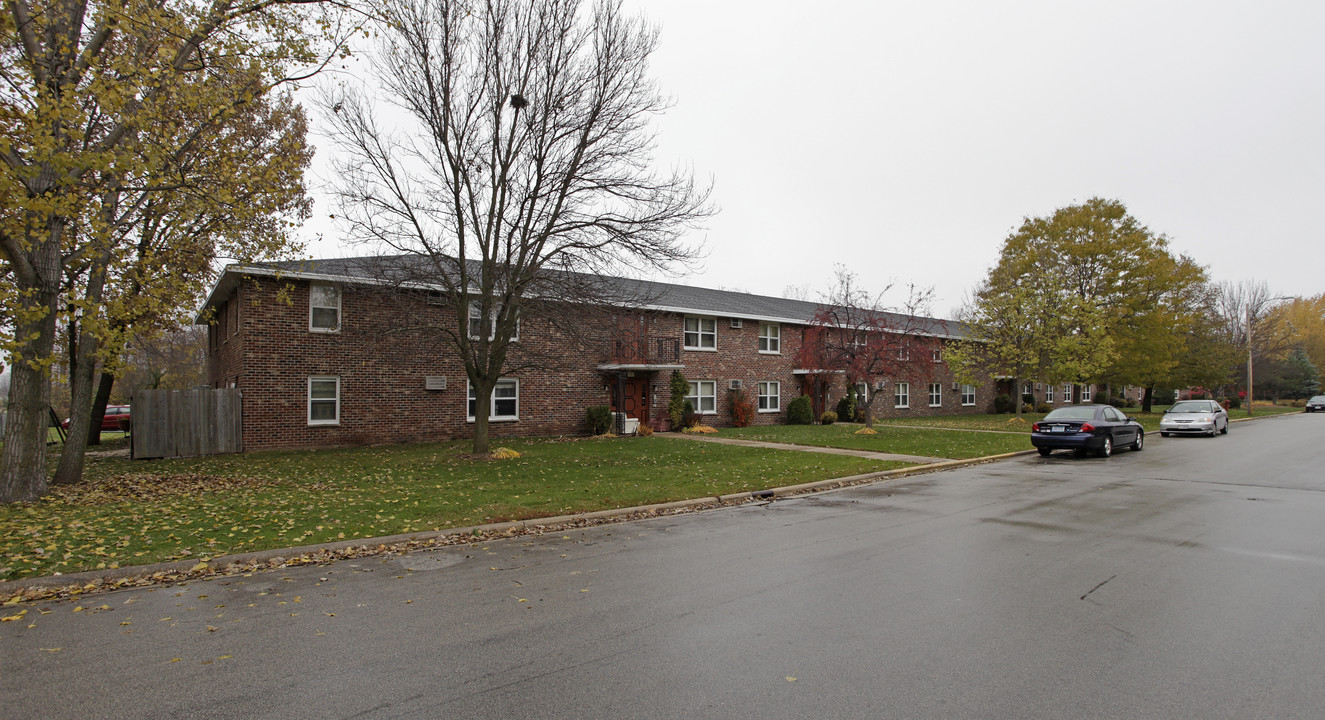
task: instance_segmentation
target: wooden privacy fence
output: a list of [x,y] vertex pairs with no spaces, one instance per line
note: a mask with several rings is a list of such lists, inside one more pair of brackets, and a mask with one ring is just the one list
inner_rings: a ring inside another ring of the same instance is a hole
[[199,388],[188,390],[142,390],[135,393],[131,402],[132,436],[132,456],[136,459],[182,457],[242,452],[242,395],[238,388],[219,389]]

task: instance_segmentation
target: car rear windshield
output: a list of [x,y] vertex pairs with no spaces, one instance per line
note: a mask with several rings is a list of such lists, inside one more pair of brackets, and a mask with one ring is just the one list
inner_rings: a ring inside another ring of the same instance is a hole
[[1186,401],[1177,403],[1170,408],[1170,412],[1188,412],[1192,413],[1205,412],[1211,412],[1211,405],[1209,401]]
[[1094,419],[1096,411],[1094,407],[1067,407],[1056,409],[1047,414],[1044,419],[1047,420],[1090,420]]

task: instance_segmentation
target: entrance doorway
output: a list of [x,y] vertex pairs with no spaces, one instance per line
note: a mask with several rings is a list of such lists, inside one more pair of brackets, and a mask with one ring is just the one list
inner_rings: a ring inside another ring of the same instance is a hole
[[617,386],[620,397],[616,398],[616,411],[625,413],[629,417],[637,419],[643,424],[649,422],[649,392],[650,384],[647,377],[639,376],[635,377],[621,378]]

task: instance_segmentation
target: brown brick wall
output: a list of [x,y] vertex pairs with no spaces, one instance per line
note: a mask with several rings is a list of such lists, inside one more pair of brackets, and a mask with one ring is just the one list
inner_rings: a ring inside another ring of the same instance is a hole
[[[318,333],[308,330],[309,285],[306,281],[281,282],[244,280],[226,302],[238,303],[239,334],[224,333],[208,355],[208,382],[221,388],[236,380],[244,399],[244,442],[246,450],[435,441],[472,437],[473,424],[467,421],[467,383],[461,362],[428,328],[455,325],[450,311],[423,302],[352,287],[343,289],[340,333]],[[780,353],[758,352],[759,321],[743,320],[741,329],[732,328],[728,317],[717,317],[717,351],[681,350],[686,379],[717,382],[717,413],[705,417],[705,424],[730,425],[729,381],[740,378],[752,400],[757,400],[757,382],[779,381],[782,401],[777,413],[755,413],[756,424],[784,423],[786,405],[800,394],[800,379],[794,372],[801,341],[801,326],[781,324]],[[609,404],[615,375],[597,369],[598,362],[608,360],[608,351],[590,352],[574,349],[576,363],[560,369],[523,370],[510,375],[519,380],[519,420],[491,422],[492,438],[582,433],[587,406]],[[993,390],[989,382],[979,385],[976,406],[963,408],[946,365],[931,365],[926,357],[912,382],[910,410],[892,408],[893,379],[873,410],[877,417],[988,412]],[[340,419],[337,425],[309,425],[307,419],[308,379],[313,376],[338,377],[340,382]],[[533,319],[522,324],[519,345],[531,352],[556,353],[557,333]],[[653,418],[667,417],[669,371],[646,373],[652,389],[650,407]],[[683,316],[657,313],[648,322],[650,336],[683,339]],[[943,384],[943,407],[929,408],[924,383],[931,378]],[[445,376],[446,390],[425,390],[424,376]],[[839,378],[830,389],[830,410],[845,390]]]

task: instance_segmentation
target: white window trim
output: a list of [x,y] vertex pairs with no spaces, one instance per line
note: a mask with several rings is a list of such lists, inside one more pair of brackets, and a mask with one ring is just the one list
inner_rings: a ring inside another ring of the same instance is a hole
[[1051,384],[1046,386],[1045,391],[1045,396],[1044,401],[1047,403],[1054,403],[1054,386]]
[[[961,390],[961,406],[966,407],[971,407],[976,405],[976,386],[973,384],[963,384]],[[968,395],[969,395],[970,401],[966,400]],[[969,388],[969,394],[967,391]]]
[[[717,352],[717,321],[716,317],[688,315],[683,317],[682,337],[683,343],[683,349],[688,351]],[[686,328],[686,322],[693,319],[697,321],[697,326],[698,330],[695,333],[700,344],[693,346],[686,343],[686,336],[691,333]],[[713,338],[713,347],[702,347],[703,336],[711,334]],[[713,325],[713,329],[711,333],[704,333],[703,328],[705,320],[711,321]]]
[[[473,333],[473,321],[481,319],[481,301],[471,301],[467,324],[470,339],[478,339],[478,336]],[[495,337],[497,320],[501,310],[501,305],[493,305],[490,321],[491,326],[489,335],[487,339],[491,342]],[[515,321],[515,327],[510,342],[516,342],[520,340],[520,319],[518,316]]]
[[[760,344],[765,344],[771,349],[760,349],[757,351],[761,354],[780,355],[780,323],[765,323],[761,322],[759,328],[759,340]],[[774,334],[770,335],[764,334],[771,329]]]
[[942,362],[942,349],[937,348],[932,350],[932,354],[931,357],[933,362],[937,363]]
[[[335,285],[324,283],[310,283],[309,291],[308,327],[310,332],[319,333],[339,333],[343,324],[343,305],[341,288]],[[335,291],[336,299],[336,325],[330,328],[322,327],[315,327],[313,323],[313,312],[315,308],[330,308],[330,305],[313,305],[313,291],[314,287],[327,287]]]
[[855,382],[858,401],[869,402],[870,385],[868,382]]
[[[780,381],[760,381],[756,388],[759,393],[757,397],[757,412],[762,413],[776,413],[780,412]],[[774,402],[774,406],[770,408],[759,408],[758,406],[765,397],[772,398]],[[773,391],[771,394],[763,394],[762,388],[767,387]]]
[[[942,407],[942,383],[935,382],[929,384],[929,407],[933,408],[938,407]],[[933,401],[937,393],[938,402]]]
[[894,382],[894,409],[909,409],[909,382]]
[[[324,426],[339,425],[341,399],[340,394],[340,378],[336,376],[311,376],[307,378],[306,395],[306,417],[308,426]],[[314,401],[312,394],[312,386],[315,381],[320,382],[333,381],[335,385],[335,398],[317,398],[318,402],[334,401],[335,415],[334,419],[326,419],[314,420],[312,414],[312,409]]]
[[1064,384],[1063,389],[1063,402],[1069,404],[1073,402],[1072,395],[1072,386],[1069,382],[1069,384]]
[[[691,400],[691,402],[696,414],[705,415],[717,415],[717,380],[695,380],[689,382],[694,391],[694,395],[688,394],[685,399]],[[713,397],[713,410],[701,410],[701,405],[700,400],[705,397]],[[700,394],[699,389],[703,383],[708,383],[712,385],[714,393],[710,396]]]
[[[520,406],[520,381],[516,378],[501,378],[496,382],[499,384],[507,382],[515,383],[515,414],[511,416],[499,416],[495,415],[496,407],[495,385],[489,399],[490,403],[489,422],[515,422],[519,420]],[[475,416],[469,414],[469,402],[474,393],[472,382],[467,380],[466,404],[467,422],[476,422]]]
[[1092,402],[1093,396],[1093,386],[1089,385],[1083,385],[1080,394],[1082,403],[1087,403]]

